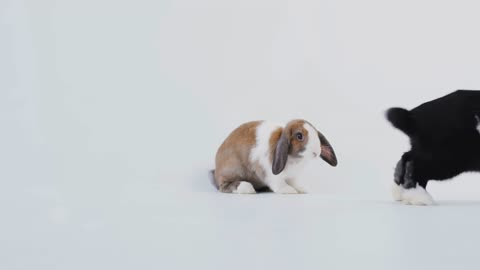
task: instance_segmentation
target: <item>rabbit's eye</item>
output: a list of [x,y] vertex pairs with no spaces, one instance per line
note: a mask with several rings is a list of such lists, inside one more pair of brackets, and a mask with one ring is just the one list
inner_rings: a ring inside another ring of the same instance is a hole
[[295,135],[297,140],[299,141],[303,141],[304,139],[304,138],[303,134],[299,132],[300,133],[296,133],[296,135]]

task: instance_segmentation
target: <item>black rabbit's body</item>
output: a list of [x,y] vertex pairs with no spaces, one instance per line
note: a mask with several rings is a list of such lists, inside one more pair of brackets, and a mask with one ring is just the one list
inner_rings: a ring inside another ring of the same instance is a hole
[[387,118],[392,124],[410,137],[411,150],[403,154],[395,170],[395,184],[394,197],[408,204],[432,204],[433,200],[425,190],[428,180],[445,180],[467,171],[480,171],[480,135],[479,131],[480,113],[480,91],[464,90],[459,90],[450,94],[423,104],[409,111],[399,108],[388,109]]

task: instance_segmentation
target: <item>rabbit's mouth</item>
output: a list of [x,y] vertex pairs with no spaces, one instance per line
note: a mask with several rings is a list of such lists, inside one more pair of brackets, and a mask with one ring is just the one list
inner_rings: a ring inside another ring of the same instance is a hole
[[299,160],[304,158],[308,158],[310,157],[314,159],[318,157],[319,155],[318,153],[314,152],[311,153],[311,157],[307,152],[302,152],[304,153],[299,153],[295,155],[290,156],[294,159],[295,159]]

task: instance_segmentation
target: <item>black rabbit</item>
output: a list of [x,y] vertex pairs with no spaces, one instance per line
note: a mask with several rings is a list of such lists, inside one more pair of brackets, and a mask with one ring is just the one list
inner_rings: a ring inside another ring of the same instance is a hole
[[458,90],[452,93],[442,97],[425,103],[409,111],[401,108],[392,108],[387,111],[386,116],[393,126],[399,129],[409,136],[411,144],[411,150],[403,154],[396,166],[394,177],[395,184],[393,191],[394,199],[406,204],[423,205],[430,205],[434,203],[433,199],[425,189],[429,180],[446,180],[467,171],[480,171],[480,91],[468,90]]

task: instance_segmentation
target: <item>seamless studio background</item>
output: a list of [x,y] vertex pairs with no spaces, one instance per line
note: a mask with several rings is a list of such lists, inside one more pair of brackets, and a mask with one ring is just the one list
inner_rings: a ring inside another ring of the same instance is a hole
[[[60,252],[65,260],[41,252],[44,231],[76,232],[75,223],[87,231],[103,230],[109,223],[100,217],[111,215],[123,222],[122,210],[134,217],[167,211],[172,225],[176,220],[169,214],[183,211],[206,197],[212,205],[218,195],[206,175],[213,168],[216,149],[231,131],[243,122],[260,119],[283,121],[302,117],[313,123],[331,141],[339,160],[339,167],[332,168],[320,160],[309,165],[302,177],[313,194],[306,197],[389,201],[394,164],[408,147],[407,137],[391,127],[384,119],[385,109],[394,106],[410,108],[458,89],[480,89],[478,17],[479,2],[473,1],[381,1],[377,0],[293,1],[250,0],[238,1],[205,0],[115,1],[109,0],[55,1],[5,0],[0,4],[0,209],[4,216],[2,253],[10,255],[3,269],[28,269],[29,263],[39,266],[69,265],[76,256],[60,247],[69,242],[60,236],[50,249]],[[480,174],[466,174],[449,183],[429,183],[429,190],[436,200],[480,200]],[[155,253],[138,253],[133,249],[124,252],[138,259]],[[108,260],[89,254],[105,265]],[[134,259],[120,266],[136,265]],[[162,211],[156,212],[155,205],[162,205]],[[115,252],[106,252],[107,256],[115,257]],[[77,248],[90,246],[83,242]],[[22,255],[32,260],[22,261]]]

